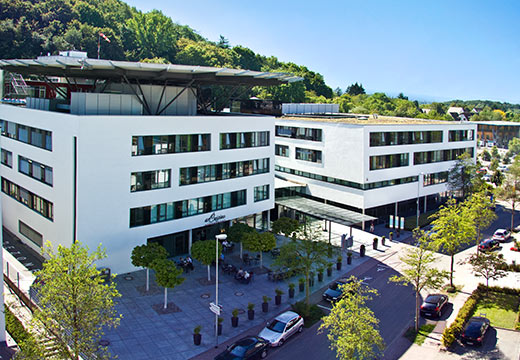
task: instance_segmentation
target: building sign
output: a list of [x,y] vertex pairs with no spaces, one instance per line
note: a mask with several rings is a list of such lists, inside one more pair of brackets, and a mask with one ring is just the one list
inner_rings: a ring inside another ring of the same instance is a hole
[[209,224],[214,224],[224,220],[227,217],[224,215],[216,215],[216,213],[214,212],[207,218],[204,221]]

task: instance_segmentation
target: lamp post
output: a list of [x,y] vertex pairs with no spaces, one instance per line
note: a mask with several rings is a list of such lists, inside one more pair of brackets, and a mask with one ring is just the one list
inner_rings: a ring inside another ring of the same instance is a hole
[[[225,234],[220,234],[215,236],[216,238],[216,285],[215,289],[216,295],[215,303],[218,307],[219,306],[218,293],[218,282],[219,266],[218,245],[220,241],[223,241],[227,239],[227,235]],[[216,343],[215,348],[219,347],[218,346],[218,320],[219,314],[215,313],[215,329]]]
[[416,220],[416,227],[419,228],[420,207],[420,189],[421,175],[424,176],[424,174],[422,171],[420,174],[419,172],[418,179],[417,196],[417,200],[416,205],[417,209]]

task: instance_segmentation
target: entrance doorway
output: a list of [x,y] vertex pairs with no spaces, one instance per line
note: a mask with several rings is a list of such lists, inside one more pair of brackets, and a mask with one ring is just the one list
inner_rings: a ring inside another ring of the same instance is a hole
[[184,231],[182,232],[174,233],[147,239],[148,243],[155,242],[159,244],[165,248],[168,252],[170,257],[180,256],[188,254],[189,238],[189,231]]

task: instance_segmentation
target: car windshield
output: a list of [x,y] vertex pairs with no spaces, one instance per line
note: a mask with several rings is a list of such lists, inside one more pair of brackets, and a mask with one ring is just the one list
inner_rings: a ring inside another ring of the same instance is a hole
[[466,336],[473,337],[477,337],[481,335],[481,331],[482,323],[480,322],[471,322],[467,327],[465,333]]
[[286,324],[277,320],[274,320],[273,322],[269,324],[267,328],[272,331],[276,332],[281,333],[284,331]]
[[240,357],[244,356],[244,355],[247,350],[247,348],[239,345],[232,345],[229,349],[230,354]]
[[329,285],[329,287],[330,289],[335,290],[339,290],[339,287],[345,285],[344,283],[340,282],[335,282]]

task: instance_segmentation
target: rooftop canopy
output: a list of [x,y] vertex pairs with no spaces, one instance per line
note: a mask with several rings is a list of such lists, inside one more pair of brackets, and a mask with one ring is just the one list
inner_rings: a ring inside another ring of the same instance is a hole
[[166,82],[172,85],[209,85],[213,84],[230,85],[263,86],[269,86],[289,83],[303,79],[288,73],[279,73],[261,72],[237,69],[184,65],[145,63],[94,59],[61,55],[59,56],[41,56],[36,59],[18,59],[0,60],[0,68],[7,71],[28,76],[32,75],[90,79],[97,80],[119,80],[123,78],[147,84],[158,84],[162,85]]
[[306,198],[300,197],[295,197],[293,198],[283,199],[274,201],[280,206],[283,206],[317,218],[333,222],[347,226],[351,226],[366,221],[376,220],[377,218],[341,208]]

